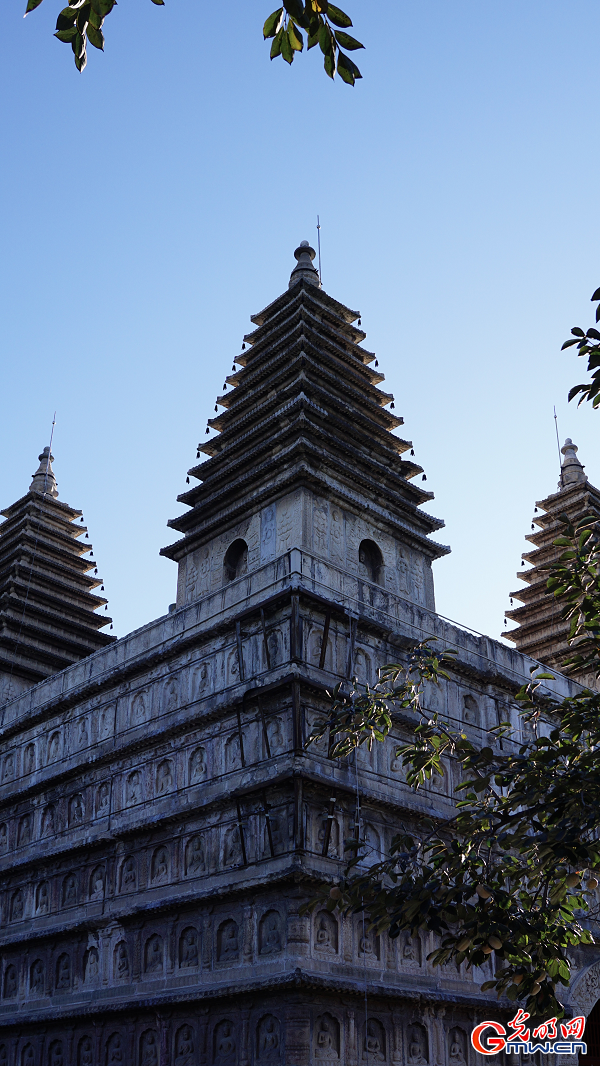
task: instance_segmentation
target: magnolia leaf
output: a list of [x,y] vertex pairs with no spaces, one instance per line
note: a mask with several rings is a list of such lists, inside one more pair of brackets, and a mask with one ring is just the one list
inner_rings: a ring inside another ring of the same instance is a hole
[[289,26],[288,29],[282,31],[280,50],[283,59],[290,64],[293,62],[294,54],[289,33]]
[[337,41],[340,46],[351,51],[364,48],[362,44],[346,33],[338,30],[339,31],[335,31],[335,36]]
[[281,54],[281,44],[284,32],[282,27],[277,32],[270,50],[270,56],[271,60],[277,56]]
[[292,49],[296,51],[302,51],[304,42],[302,34],[296,26],[290,21],[287,32],[290,44]]
[[343,53],[340,52],[338,56],[338,71],[343,78],[342,70],[352,77],[352,84],[354,84],[354,80],[362,78],[362,76],[359,69],[350,58]]
[[87,32],[87,37],[90,43],[99,50],[104,50],[104,38],[101,31],[90,23],[89,22]]
[[[263,27],[263,35],[265,39],[273,37],[277,34],[281,26],[283,19],[283,6],[271,14],[266,20]],[[272,54],[270,58],[274,58]]]
[[352,21],[347,14],[337,7],[329,3],[327,13],[331,22],[335,25],[342,28],[349,28],[353,25]]

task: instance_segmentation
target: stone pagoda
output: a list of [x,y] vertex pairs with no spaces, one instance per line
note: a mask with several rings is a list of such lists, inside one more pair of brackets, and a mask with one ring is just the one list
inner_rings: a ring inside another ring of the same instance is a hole
[[[373,683],[380,665],[401,659],[425,637],[457,651],[447,679],[426,693],[425,707],[443,710],[477,741],[508,717],[521,729],[512,697],[528,677],[531,659],[436,616],[431,563],[449,550],[430,537],[443,524],[422,509],[432,498],[393,408],[373,354],[364,349],[359,314],[323,292],[310,246],[303,242],[287,290],[255,317],[201,447],[208,457],[188,473],[199,482],[179,499],[188,509],[170,524],[183,535],[162,553],[178,562],[177,608],[3,704],[0,731],[0,1066],[444,1066],[476,1066],[468,1036],[474,1021],[496,1016],[498,1005],[481,989],[490,971],[431,966],[434,936],[377,936],[361,917],[303,910],[319,885],[335,883],[344,869],[345,840],[358,837],[365,866],[387,853],[396,828],[453,812],[454,766],[416,793],[407,786],[395,748],[413,726],[404,716],[395,718],[392,739],[345,761],[330,759],[327,741],[307,745],[308,738],[329,707],[329,692],[339,682]],[[545,684],[558,696],[576,691],[566,678]]]
[[26,495],[1,512],[6,521],[0,526],[0,703],[113,642],[116,638],[102,631],[113,619],[95,613],[108,602],[91,591],[101,585],[82,513],[59,500],[57,484],[52,467],[53,458],[47,446],[39,457],[39,465]]
[[566,513],[573,523],[588,515],[600,516],[600,491],[588,481],[584,468],[577,456],[578,449],[568,437],[561,451],[563,457],[557,491],[536,504],[531,533],[525,538],[535,547],[522,555],[523,564],[530,563],[532,568],[518,572],[517,576],[526,583],[526,588],[511,593],[511,599],[518,599],[523,605],[506,612],[506,617],[517,623],[517,628],[505,632],[502,636],[514,642],[518,650],[559,671],[568,673],[582,683],[592,687],[598,686],[595,678],[572,670],[564,664],[575,652],[568,642],[569,623],[562,618],[561,606],[546,586],[549,574],[545,568],[559,557],[564,549],[554,546],[553,541],[564,533],[559,516]]

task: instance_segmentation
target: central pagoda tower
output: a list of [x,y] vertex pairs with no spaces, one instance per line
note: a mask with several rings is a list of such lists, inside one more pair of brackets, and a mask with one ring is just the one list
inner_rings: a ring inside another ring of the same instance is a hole
[[191,509],[169,524],[185,536],[161,552],[179,562],[178,608],[249,573],[293,548],[300,549],[316,583],[328,579],[341,588],[346,576],[359,577],[434,611],[434,594],[431,561],[450,550],[431,541],[428,536],[444,524],[420,509],[434,496],[414,479],[427,479],[413,459],[412,443],[392,434],[404,421],[393,413],[394,397],[378,388],[383,379],[374,355],[360,346],[366,335],[360,328],[360,314],[324,293],[314,264],[315,252],[304,240],[294,253],[296,260],[287,291],[251,319],[257,328],[244,337],[244,350],[234,361],[233,372],[225,381],[233,390],[217,398],[222,410],[207,426],[218,433],[197,449],[210,457],[187,473],[203,482],[177,498]]

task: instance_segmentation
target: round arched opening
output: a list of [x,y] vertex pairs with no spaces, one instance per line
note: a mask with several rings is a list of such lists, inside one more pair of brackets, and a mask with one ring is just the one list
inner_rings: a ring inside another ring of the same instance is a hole
[[246,542],[242,539],[237,539],[228,548],[224,558],[224,580],[226,583],[232,581],[246,573],[247,569],[247,558],[248,550]]
[[366,539],[361,542],[359,549],[359,573],[369,581],[378,584],[382,584],[383,570],[383,558],[380,550],[373,540]]

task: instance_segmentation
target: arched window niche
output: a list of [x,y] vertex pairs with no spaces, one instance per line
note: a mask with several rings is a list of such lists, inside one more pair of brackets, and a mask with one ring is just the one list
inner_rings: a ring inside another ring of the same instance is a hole
[[360,543],[359,550],[359,572],[360,576],[375,584],[381,585],[383,582],[383,557],[379,548],[375,542],[369,539],[365,539]]
[[246,542],[242,539],[237,539],[230,545],[225,554],[224,559],[224,583],[230,583],[247,572],[248,548]]

